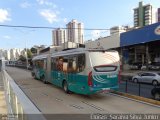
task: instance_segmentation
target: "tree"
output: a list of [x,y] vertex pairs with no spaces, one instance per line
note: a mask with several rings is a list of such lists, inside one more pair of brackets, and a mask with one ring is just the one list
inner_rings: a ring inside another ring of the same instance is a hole
[[36,54],[37,53],[37,49],[33,47],[30,49],[33,54]]
[[32,53],[30,49],[27,49],[27,56],[28,58],[32,58]]
[[26,57],[22,55],[20,55],[19,58],[19,60],[24,62],[25,60],[26,62]]

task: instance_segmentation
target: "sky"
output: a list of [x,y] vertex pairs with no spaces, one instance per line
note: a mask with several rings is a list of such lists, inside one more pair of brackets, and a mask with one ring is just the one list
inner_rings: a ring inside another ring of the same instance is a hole
[[[4,25],[27,26],[37,26],[59,28],[65,28],[67,23],[74,19],[78,20],[78,22],[84,23],[84,28],[103,29],[108,29],[114,26],[125,25],[129,25],[133,26],[133,8],[138,7],[139,0],[0,0],[0,25]],[[21,48],[26,48],[24,47],[30,48],[35,45],[44,45],[48,46],[52,44],[52,29],[41,29],[13,28],[9,28],[0,26],[0,49]],[[94,30],[89,31],[85,30],[84,35],[85,40],[95,39],[101,36],[106,36],[110,33],[108,30],[104,31]],[[144,4],[151,3],[154,7],[159,8],[160,4],[159,0],[143,0]]]

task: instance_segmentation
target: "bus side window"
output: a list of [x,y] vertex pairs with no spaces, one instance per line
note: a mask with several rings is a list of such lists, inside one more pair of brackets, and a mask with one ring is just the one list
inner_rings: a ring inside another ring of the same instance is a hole
[[35,67],[38,68],[38,61],[35,61]]
[[63,57],[59,57],[57,64],[57,67],[58,71],[63,71]]
[[77,57],[75,57],[77,56],[73,57],[72,65],[72,69],[73,71],[71,72],[76,73],[77,71]]
[[57,63],[56,58],[51,58],[51,69],[53,70],[57,70]]
[[67,73],[68,71],[68,67],[67,69],[68,64],[68,60],[69,59],[65,58],[63,60],[63,72]]
[[85,54],[79,54],[78,57],[78,72],[82,72],[84,70],[85,66]]
[[68,62],[68,71],[67,69],[68,73],[70,73],[72,72],[72,59],[69,59]]
[[42,61],[44,62],[43,66],[43,70],[44,68],[46,71],[47,67],[47,60],[45,59]]
[[43,69],[44,67],[44,60],[40,60],[39,63],[39,68]]
[[76,73],[77,71],[77,57],[75,56],[70,56],[68,62],[68,72],[72,73]]

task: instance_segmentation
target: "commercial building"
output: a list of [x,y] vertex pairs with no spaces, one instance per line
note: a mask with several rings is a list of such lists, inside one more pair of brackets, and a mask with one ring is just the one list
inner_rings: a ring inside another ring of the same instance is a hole
[[152,62],[160,62],[160,26],[160,22],[150,25],[137,29],[132,30],[121,34],[120,37],[120,41],[121,53],[122,57],[123,55],[122,62],[124,66],[124,69],[128,69],[128,65],[135,62],[140,62],[144,64],[144,63],[148,64]]
[[150,4],[143,5],[143,2],[139,2],[139,6],[136,8],[134,8],[134,27],[141,27],[152,24],[156,22],[157,22],[156,15],[157,12],[155,8],[152,8],[154,7]]
[[110,36],[99,38],[97,40],[93,41],[89,40],[85,42],[86,49],[87,48],[96,48],[111,49],[115,49],[120,47],[120,34],[124,32],[125,32],[127,27],[121,26],[114,26],[116,27],[112,27],[110,30]]
[[67,41],[66,34],[66,30],[64,29],[59,28],[57,29],[52,31],[52,37],[53,45],[55,46],[59,46],[63,43]]
[[73,20],[66,25],[67,29],[67,41],[69,42],[73,42],[83,44],[84,40],[84,27],[83,23],[78,23],[78,21],[77,20]]

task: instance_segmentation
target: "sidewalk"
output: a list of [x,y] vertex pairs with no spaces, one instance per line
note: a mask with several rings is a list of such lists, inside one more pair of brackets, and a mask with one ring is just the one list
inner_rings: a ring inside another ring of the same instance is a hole
[[2,77],[2,73],[0,71],[0,113],[1,115],[6,114],[7,114],[7,108],[5,99],[4,86]]

